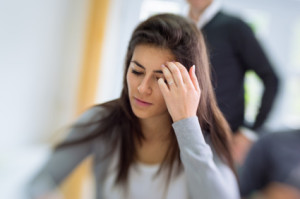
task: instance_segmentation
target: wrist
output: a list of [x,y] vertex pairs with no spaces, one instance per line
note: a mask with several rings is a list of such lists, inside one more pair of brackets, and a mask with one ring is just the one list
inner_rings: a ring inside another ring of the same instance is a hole
[[241,127],[240,130],[241,133],[247,138],[253,142],[257,141],[258,140],[258,136],[255,132],[250,129],[245,127]]
[[194,117],[197,115],[191,115],[189,116],[184,116],[178,117],[180,116],[176,117],[172,117],[172,119],[174,123],[179,121],[182,120]]

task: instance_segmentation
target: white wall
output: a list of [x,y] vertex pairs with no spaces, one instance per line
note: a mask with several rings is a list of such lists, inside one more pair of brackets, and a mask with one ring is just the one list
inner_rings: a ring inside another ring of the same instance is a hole
[[39,158],[43,158],[43,149],[34,147],[52,134],[60,127],[69,123],[72,118],[76,93],[77,79],[81,62],[88,7],[87,1],[77,0],[25,0],[2,0],[0,4],[0,114],[1,128],[0,151],[0,179],[1,191],[0,198],[24,198],[19,194],[18,189],[28,173],[32,166],[30,162],[37,163]]
[[[1,119],[3,132],[10,132],[5,135],[14,139],[6,139],[2,146],[6,146],[10,144],[23,144],[31,142],[43,136],[53,130],[61,118],[60,113],[67,111],[69,114],[73,99],[70,104],[69,98],[65,99],[65,97],[70,95],[74,98],[75,87],[77,83],[73,80],[78,75],[81,59],[85,29],[87,5],[84,1],[64,1],[56,0],[40,1],[34,0],[28,1],[15,0],[11,1],[2,1],[0,7],[0,25],[1,29],[0,36],[1,46],[0,44],[1,88]],[[32,135],[36,138],[32,140]]]

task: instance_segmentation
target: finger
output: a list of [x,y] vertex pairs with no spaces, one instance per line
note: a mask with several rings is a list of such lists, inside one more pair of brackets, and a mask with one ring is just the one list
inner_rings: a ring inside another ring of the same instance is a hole
[[197,92],[200,92],[201,90],[199,86],[199,83],[197,77],[195,73],[195,65],[194,65],[190,68],[189,73],[189,74],[191,78],[193,84]]
[[183,86],[183,82],[181,73],[177,65],[173,62],[167,62],[167,64],[166,62],[167,66],[169,69],[175,82],[177,86]]
[[166,97],[166,93],[170,92],[169,91],[169,89],[163,78],[159,78],[158,83],[160,89],[162,93],[164,98]]
[[162,70],[165,78],[168,84],[168,85],[170,88],[176,86],[176,82],[174,82],[174,80],[170,70],[169,69],[169,68],[164,65],[162,65]]
[[180,62],[176,62],[176,64],[178,67],[181,73],[182,77],[183,83],[189,85],[189,84],[193,84],[191,80],[191,78],[186,67],[183,66]]

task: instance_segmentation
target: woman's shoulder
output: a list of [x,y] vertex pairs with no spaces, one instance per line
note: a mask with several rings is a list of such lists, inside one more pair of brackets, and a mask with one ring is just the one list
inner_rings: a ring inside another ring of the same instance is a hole
[[107,126],[109,122],[105,122],[107,121],[111,121],[110,117],[116,108],[114,108],[115,101],[111,101],[103,104],[100,104],[94,105],[84,111],[73,124],[70,129],[70,130],[67,134],[67,140],[81,139],[87,137],[89,137],[93,135],[100,129],[101,130],[106,124]]
[[99,104],[94,105],[84,111],[79,117],[76,122],[76,124],[82,124],[94,122],[98,121],[110,115],[113,111],[118,105],[117,100],[113,100],[105,103]]

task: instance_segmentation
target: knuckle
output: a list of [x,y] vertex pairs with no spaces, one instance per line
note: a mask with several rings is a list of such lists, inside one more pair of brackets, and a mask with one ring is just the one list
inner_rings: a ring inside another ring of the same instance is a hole
[[173,74],[178,75],[180,74],[180,72],[178,68],[174,68],[176,69],[173,69]]
[[168,79],[172,78],[171,77],[171,74],[169,73],[167,74],[165,74],[165,78]]
[[179,69],[182,73],[186,72],[186,68],[182,66],[183,67],[179,67]]

